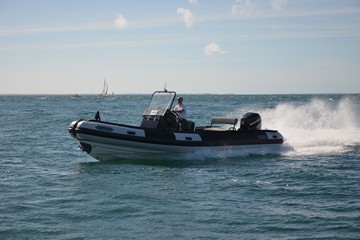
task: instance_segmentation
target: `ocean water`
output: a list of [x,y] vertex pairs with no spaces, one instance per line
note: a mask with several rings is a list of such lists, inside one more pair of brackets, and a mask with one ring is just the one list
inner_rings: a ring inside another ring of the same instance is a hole
[[264,128],[279,130],[287,140],[279,152],[253,151],[202,152],[159,159],[140,159],[99,162],[77,148],[77,144],[66,131],[71,121],[79,119],[92,119],[96,111],[100,111],[102,120],[138,125],[151,95],[117,95],[103,98],[93,95],[74,97],[69,96],[19,96],[0,96],[0,239],[360,239],[360,95],[183,95],[188,108],[188,119],[195,121],[197,125],[208,125],[212,116],[239,116],[251,111],[260,113]]

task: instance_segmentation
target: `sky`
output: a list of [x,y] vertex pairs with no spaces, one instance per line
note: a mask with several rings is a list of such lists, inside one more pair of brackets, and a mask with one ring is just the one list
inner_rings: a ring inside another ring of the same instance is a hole
[[108,83],[110,92],[116,94],[149,93],[165,88],[182,93],[249,94],[353,93],[360,93],[360,0],[354,0],[105,0],[0,0],[0,94],[96,94],[101,92],[104,78]]

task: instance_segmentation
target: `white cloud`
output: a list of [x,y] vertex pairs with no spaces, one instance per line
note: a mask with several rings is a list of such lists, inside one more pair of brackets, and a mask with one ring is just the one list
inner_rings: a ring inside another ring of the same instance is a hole
[[222,50],[218,44],[214,43],[210,43],[205,46],[204,51],[205,55],[209,55],[222,54],[226,52]]
[[116,28],[124,29],[125,28],[129,25],[128,21],[124,18],[124,16],[119,14],[116,19],[115,18],[114,24]]
[[251,0],[238,0],[235,2],[237,3],[232,5],[231,12],[233,16],[240,16],[245,17],[253,15],[255,12],[256,14],[256,9],[254,5],[252,4]]
[[273,10],[281,10],[285,5],[287,1],[288,0],[270,0],[271,4]]
[[185,23],[187,28],[189,28],[189,29],[193,27],[194,23],[193,17],[191,11],[187,9],[183,8],[178,8],[177,11],[178,14],[180,15],[182,19]]
[[198,1],[196,0],[188,0],[188,2],[192,5],[199,5]]

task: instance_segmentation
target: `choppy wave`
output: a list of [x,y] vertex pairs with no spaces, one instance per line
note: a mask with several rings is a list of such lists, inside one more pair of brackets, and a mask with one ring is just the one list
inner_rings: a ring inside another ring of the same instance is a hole
[[216,151],[206,150],[176,157],[174,161],[164,161],[174,156],[155,156],[151,159],[137,159],[103,162],[96,161],[84,152],[77,150],[77,143],[69,136],[67,129],[69,122],[81,118],[90,119],[98,109],[106,121],[133,123],[139,119],[149,96],[134,96],[120,96],[114,100],[107,98],[100,99],[95,96],[87,96],[74,99],[69,96],[51,96],[47,99],[42,99],[38,96],[0,96],[1,119],[0,138],[1,203],[0,236],[5,239],[201,239],[279,239],[359,239],[360,164],[359,123],[360,95],[349,96],[334,95],[332,100],[328,97],[304,95],[293,96],[271,95],[248,96],[242,95],[220,96],[194,95],[189,103],[189,117],[198,124],[209,121],[212,116],[229,114],[238,117],[248,111],[260,112],[264,128],[277,129],[287,138],[287,143],[280,148],[280,155],[267,148]]

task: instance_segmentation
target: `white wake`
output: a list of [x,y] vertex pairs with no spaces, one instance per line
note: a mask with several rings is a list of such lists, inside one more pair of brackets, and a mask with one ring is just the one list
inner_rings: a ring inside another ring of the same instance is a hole
[[285,146],[290,146],[294,150],[286,151],[282,154],[293,155],[318,155],[348,152],[352,147],[360,144],[359,107],[354,101],[348,98],[344,98],[338,101],[319,99],[313,99],[309,102],[301,105],[292,103],[287,103],[279,104],[276,108],[272,109],[259,110],[262,118],[264,128],[273,129],[277,129],[286,139]]

